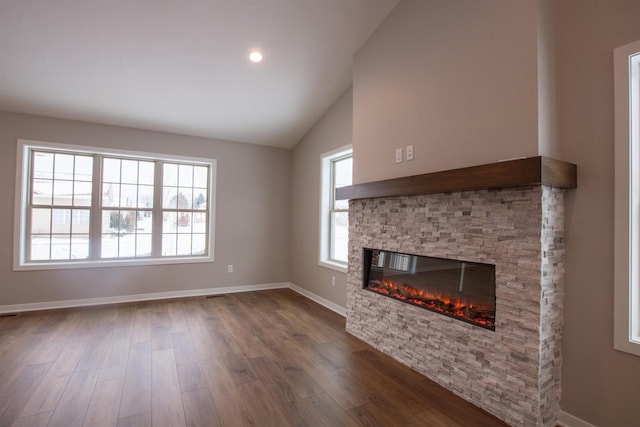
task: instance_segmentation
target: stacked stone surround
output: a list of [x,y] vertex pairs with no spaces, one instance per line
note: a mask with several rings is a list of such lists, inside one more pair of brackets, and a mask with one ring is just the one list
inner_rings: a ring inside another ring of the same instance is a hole
[[[523,188],[458,192],[427,195],[351,200],[349,209],[350,227],[349,265],[347,291],[347,331],[513,426],[554,426],[559,410],[564,259],[563,224],[564,190],[541,186]],[[492,264],[496,265],[496,331],[491,331],[362,289],[362,265],[363,247]]]

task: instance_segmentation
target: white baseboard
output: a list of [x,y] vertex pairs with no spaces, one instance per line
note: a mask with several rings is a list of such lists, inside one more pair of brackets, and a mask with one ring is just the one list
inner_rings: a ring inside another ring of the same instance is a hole
[[289,283],[289,287],[296,292],[327,308],[339,314],[344,317],[346,317],[346,310],[345,308],[334,303],[311,292],[305,289],[291,283]]
[[562,427],[596,427],[594,425],[563,411],[561,411],[558,419],[557,424]]
[[32,311],[87,306],[100,305],[118,303],[142,301],[211,295],[213,295],[274,289],[289,288],[290,283],[277,283],[250,285],[222,287],[180,291],[174,291],[131,295],[82,299],[66,300],[36,303],[7,305],[0,306],[0,314],[13,313]]

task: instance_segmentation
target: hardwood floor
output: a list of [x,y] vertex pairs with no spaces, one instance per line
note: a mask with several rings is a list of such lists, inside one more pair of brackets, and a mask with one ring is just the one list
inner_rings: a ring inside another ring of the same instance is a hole
[[505,424],[346,333],[343,318],[290,290],[275,290],[211,297],[190,298],[27,313],[0,318],[0,426],[246,426],[488,426],[501,426]]

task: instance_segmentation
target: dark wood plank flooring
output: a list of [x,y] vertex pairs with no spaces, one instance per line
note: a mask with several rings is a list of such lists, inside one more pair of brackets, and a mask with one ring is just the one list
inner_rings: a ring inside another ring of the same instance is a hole
[[289,290],[274,290],[212,297],[189,298],[26,313],[0,319],[0,426],[275,426],[487,426],[505,426],[501,421],[450,393],[438,385],[346,333],[344,318]]

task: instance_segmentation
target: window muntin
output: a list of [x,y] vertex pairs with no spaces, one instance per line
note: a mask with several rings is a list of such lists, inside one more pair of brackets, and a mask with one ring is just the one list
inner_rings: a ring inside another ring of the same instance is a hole
[[321,195],[320,254],[320,265],[346,272],[348,260],[348,200],[335,200],[335,189],[352,184],[352,149],[348,146],[323,155],[321,160],[322,176]]
[[[215,160],[105,150],[46,143],[32,144],[28,141],[19,141],[19,163],[23,169],[18,171],[16,221],[16,269],[57,268],[67,266],[78,266],[162,263],[213,261],[213,221],[211,201],[214,189]],[[171,250],[166,250],[168,240],[165,232],[171,219],[175,218],[174,237]],[[165,207],[163,190],[175,188],[174,205]],[[173,169],[179,174],[174,181],[168,178]]]

